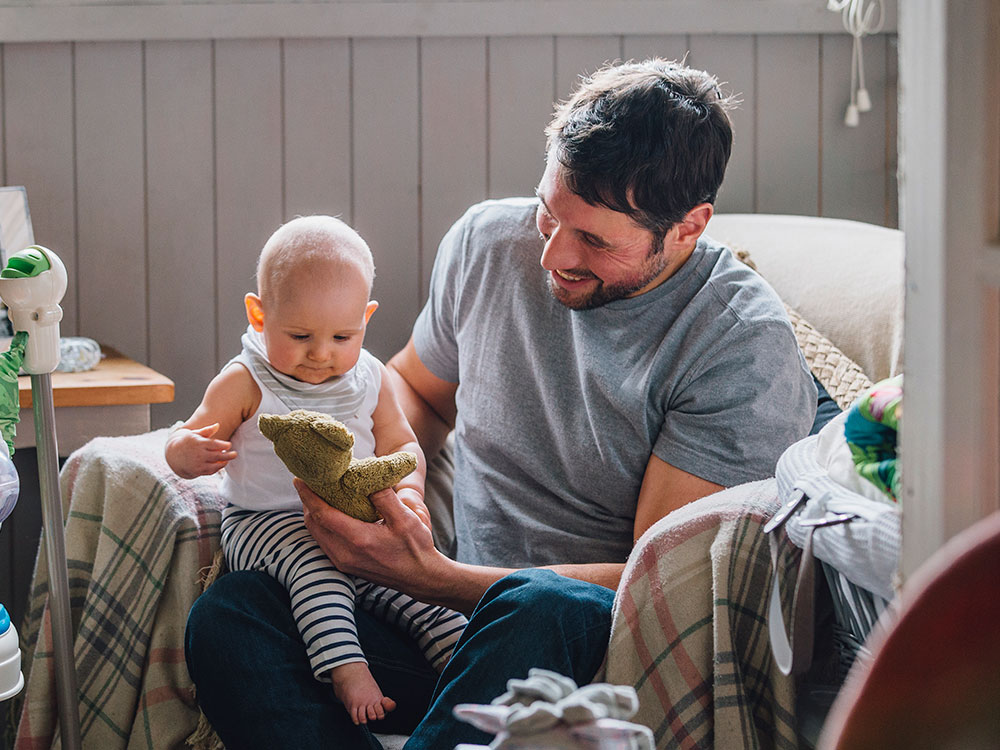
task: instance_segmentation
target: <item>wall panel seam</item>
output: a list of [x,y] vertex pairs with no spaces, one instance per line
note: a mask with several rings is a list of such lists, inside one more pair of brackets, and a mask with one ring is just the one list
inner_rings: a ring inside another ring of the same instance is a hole
[[221,367],[220,354],[222,350],[221,337],[221,308],[219,254],[219,233],[218,210],[219,206],[218,145],[217,74],[217,43],[212,40],[210,54],[211,117],[212,125],[211,145],[212,157],[212,223],[213,245],[213,277],[212,281],[214,301],[214,329],[215,329],[213,358],[216,370]]
[[[423,184],[424,180],[423,125],[423,44],[422,38],[417,38],[416,43],[417,90],[416,103],[416,135],[417,149],[416,160],[417,180],[416,193],[417,225],[416,230],[417,252],[417,269],[424,269],[424,197]],[[422,307],[424,301],[423,296],[423,275],[421,271],[414,275],[416,286],[418,307]]]
[[824,99],[825,93],[823,84],[824,72],[823,35],[816,35],[817,49],[817,94],[818,103],[817,112],[817,146],[816,150],[817,166],[817,197],[816,216],[824,216],[823,207],[823,171],[824,129]]
[[279,141],[280,155],[280,168],[281,190],[280,199],[283,222],[290,218],[288,213],[289,209],[287,199],[287,166],[286,162],[287,150],[287,138],[286,115],[287,100],[286,81],[286,67],[285,63],[286,39],[278,39],[279,50],[278,71],[279,85],[279,125],[281,137]]
[[355,133],[355,76],[354,53],[354,39],[350,38],[348,42],[348,106],[349,110],[348,129],[349,136],[348,153],[350,194],[349,199],[350,223],[354,227],[356,210],[355,202],[356,186]]
[[[73,135],[72,140],[72,175],[73,193],[72,200],[73,210],[74,262],[79,258],[79,181],[77,117],[77,43],[73,42],[70,46],[71,82],[71,126]],[[75,274],[72,284],[74,291],[75,317],[78,326],[80,325],[81,311],[81,296],[78,281],[78,274]]]
[[754,125],[754,135],[752,149],[752,172],[753,178],[751,182],[751,203],[754,212],[759,212],[758,197],[758,147],[759,135],[758,131],[759,117],[759,92],[760,88],[759,75],[758,34],[752,36],[753,96],[752,114]]
[[144,40],[140,45],[141,104],[142,140],[143,229],[144,241],[144,265],[146,330],[145,345],[147,362],[151,361],[153,350],[152,334],[151,283],[150,240],[149,171],[148,126],[147,58],[147,44]]
[[485,130],[484,147],[486,194],[488,196],[492,195],[492,174],[490,152],[492,137],[492,102],[493,96],[491,70],[491,56],[492,38],[488,36],[485,39],[485,55],[484,82],[486,95],[485,112]]
[[3,185],[8,185],[7,170],[7,161],[6,157],[8,140],[7,133],[6,110],[5,75],[5,68],[4,61],[7,45],[0,43],[0,148],[2,148],[2,154],[0,154],[0,179]]

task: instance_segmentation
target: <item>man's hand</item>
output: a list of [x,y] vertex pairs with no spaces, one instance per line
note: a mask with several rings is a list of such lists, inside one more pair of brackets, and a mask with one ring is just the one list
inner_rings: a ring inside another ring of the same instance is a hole
[[305,524],[319,545],[339,570],[410,594],[425,601],[435,599],[427,585],[447,578],[449,561],[434,547],[430,529],[416,512],[403,503],[391,488],[372,494],[371,500],[384,519],[378,523],[367,523],[353,518],[333,508],[320,498],[300,479],[295,478],[294,483],[303,504]]
[[213,438],[220,428],[219,422],[196,429],[179,428],[169,439],[165,451],[167,462],[177,475],[185,479],[192,479],[197,477],[216,473],[237,456],[230,441]]

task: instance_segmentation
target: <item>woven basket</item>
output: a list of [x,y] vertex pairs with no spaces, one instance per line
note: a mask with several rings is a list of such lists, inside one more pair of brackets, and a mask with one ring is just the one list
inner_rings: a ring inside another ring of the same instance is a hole
[[795,310],[786,305],[786,310],[792,323],[796,338],[811,371],[842,410],[847,410],[873,383],[859,366],[816,329]]

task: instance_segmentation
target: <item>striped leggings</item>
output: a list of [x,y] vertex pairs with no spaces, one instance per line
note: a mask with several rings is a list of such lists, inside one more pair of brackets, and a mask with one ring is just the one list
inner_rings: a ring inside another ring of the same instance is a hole
[[223,512],[221,533],[225,559],[230,570],[258,570],[266,572],[285,587],[291,597],[291,610],[306,648],[314,676],[325,682],[331,669],[350,662],[367,662],[359,645],[353,614],[355,601],[369,611],[413,638],[431,665],[439,671],[443,669],[467,622],[463,614],[442,607],[420,603],[406,594],[339,572],[305,528],[302,511],[251,511],[228,505]]

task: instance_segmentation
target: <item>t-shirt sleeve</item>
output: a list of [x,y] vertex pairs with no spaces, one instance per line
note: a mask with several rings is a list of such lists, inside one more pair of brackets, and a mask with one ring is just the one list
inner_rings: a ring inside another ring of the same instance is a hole
[[655,455],[675,467],[726,487],[773,476],[777,460],[789,445],[807,435],[814,418],[817,401],[817,391],[790,327],[781,321],[763,321],[750,326],[739,327],[720,339],[700,360],[670,399],[662,428],[652,450]]
[[441,241],[432,271],[428,298],[414,325],[413,338],[415,349],[422,363],[436,376],[448,382],[457,383],[459,379],[459,364],[455,313],[458,307],[463,275],[464,252],[467,240],[469,213],[454,224]]

